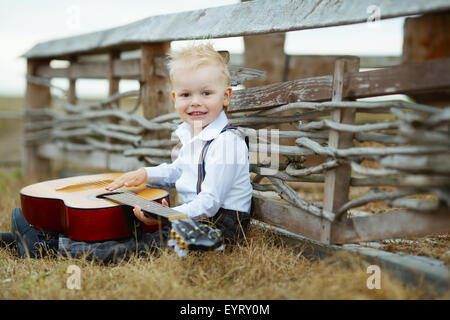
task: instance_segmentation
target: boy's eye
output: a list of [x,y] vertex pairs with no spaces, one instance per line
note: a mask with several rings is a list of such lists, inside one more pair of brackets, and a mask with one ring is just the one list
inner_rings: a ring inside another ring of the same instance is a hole
[[181,96],[184,97],[188,97],[189,95],[189,93],[182,93]]
[[209,91],[205,91],[204,93],[203,91],[203,95],[210,95],[210,92]]

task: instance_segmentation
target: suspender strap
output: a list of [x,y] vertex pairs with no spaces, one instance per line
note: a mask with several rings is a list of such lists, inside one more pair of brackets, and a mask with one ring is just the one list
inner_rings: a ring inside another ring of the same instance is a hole
[[[203,147],[202,151],[200,155],[198,169],[198,177],[196,189],[197,189],[197,194],[201,192],[201,185],[205,177],[206,172],[205,171],[205,159],[207,151],[209,147],[209,146],[214,139],[210,140],[208,140]],[[237,127],[234,127],[229,124],[228,124],[221,130],[220,134],[230,129],[237,129]]]

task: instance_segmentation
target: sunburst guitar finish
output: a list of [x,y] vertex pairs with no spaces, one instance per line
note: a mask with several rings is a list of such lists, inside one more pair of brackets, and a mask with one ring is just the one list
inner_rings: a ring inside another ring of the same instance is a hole
[[[98,241],[130,237],[131,233],[128,228],[123,210],[131,210],[130,206],[126,208],[115,202],[101,198],[101,195],[108,192],[104,188],[123,173],[106,173],[101,174],[66,178],[46,181],[24,187],[20,192],[21,205],[23,214],[28,223],[40,230],[64,232],[71,239],[81,241]],[[166,190],[153,188],[143,184],[136,187],[122,188],[118,190],[132,192],[147,200],[161,203],[164,198],[169,203],[169,194]],[[143,226],[143,233],[154,232],[161,228],[161,222],[155,219],[153,224]]]

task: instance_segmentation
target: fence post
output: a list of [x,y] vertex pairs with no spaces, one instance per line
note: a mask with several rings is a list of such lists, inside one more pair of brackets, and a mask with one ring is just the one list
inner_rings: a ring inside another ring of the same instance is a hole
[[[69,82],[69,86],[67,99],[68,103],[75,105],[77,103],[76,86],[76,79],[72,77],[73,76],[69,74],[69,79],[68,77]],[[74,56],[70,58],[69,61],[71,65],[77,62],[77,58],[78,57]],[[70,71],[73,68],[69,68]]]
[[[436,59],[442,59],[450,57],[450,12],[443,12],[429,13],[421,16],[409,17],[405,19],[403,30],[403,50],[401,59],[403,63],[428,61]],[[420,93],[412,93],[408,94],[412,99],[418,103],[442,107],[447,107],[450,103],[450,89],[436,89]]]
[[[114,76],[114,62],[116,59],[120,59],[120,51],[115,50],[108,52],[108,73],[107,77],[108,81],[108,95],[109,97],[119,92],[119,88],[120,78]],[[106,150],[105,165],[106,168],[111,168],[111,154],[109,150]],[[109,123],[119,123],[118,119],[115,117],[110,117],[108,120]],[[106,143],[113,143],[113,139],[109,137],[106,139]],[[118,108],[121,101],[119,99],[114,102]],[[112,108],[111,104],[108,108]]]
[[[335,168],[326,172],[325,177],[324,196],[323,209],[329,211],[334,212],[344,204],[348,199],[350,186],[351,170],[349,164],[343,164]],[[359,58],[348,58],[336,59],[333,81],[332,101],[343,101],[343,96],[345,72],[359,72]],[[353,133],[341,132],[330,130],[328,142],[330,147],[341,149],[345,149],[353,146]],[[340,123],[353,124],[355,117],[355,108],[346,108],[331,111],[331,120]],[[331,222],[322,218],[321,229],[321,242],[329,244],[331,237]]]
[[[24,147],[22,157],[22,176],[31,180],[39,180],[48,177],[50,174],[50,161],[39,156],[38,151],[38,145],[25,144]],[[24,106],[25,112],[31,109],[50,107],[51,101],[50,87],[36,84],[27,81],[26,85],[25,104]],[[27,59],[27,75],[34,76],[38,67],[41,66],[49,65],[50,59]]]
[[[168,113],[171,109],[172,103],[170,96],[171,85],[169,77],[156,73],[156,63],[154,58],[158,56],[163,56],[168,54],[170,47],[170,42],[161,42],[159,43],[145,43],[141,45],[141,83],[142,89],[141,96],[143,108],[143,114],[146,119],[151,119],[157,116]],[[159,131],[157,132],[153,132],[146,136],[147,140],[149,138],[155,139],[160,138],[166,138],[170,137],[170,131],[164,132]]]
[[[115,60],[120,58],[120,52],[118,51],[112,51],[108,53],[108,83],[109,87],[108,91],[108,95],[111,96],[119,92],[119,83],[120,79],[116,77],[114,77],[114,62]],[[119,101],[116,101],[117,104],[119,104]]]

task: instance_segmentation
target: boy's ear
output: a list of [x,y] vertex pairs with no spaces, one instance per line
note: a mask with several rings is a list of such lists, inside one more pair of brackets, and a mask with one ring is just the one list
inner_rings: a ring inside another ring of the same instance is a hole
[[233,88],[229,87],[227,88],[226,89],[226,90],[224,94],[224,101],[223,105],[226,107],[230,104],[232,93],[232,89]]

